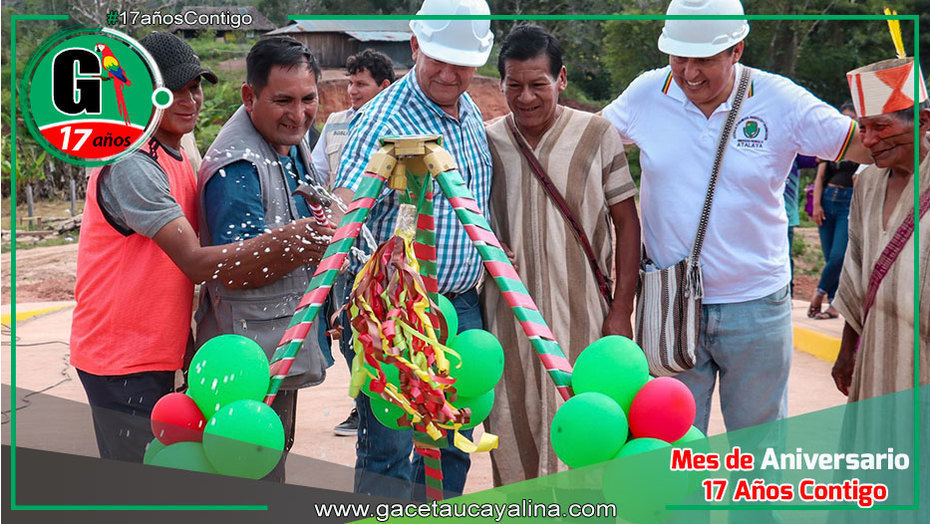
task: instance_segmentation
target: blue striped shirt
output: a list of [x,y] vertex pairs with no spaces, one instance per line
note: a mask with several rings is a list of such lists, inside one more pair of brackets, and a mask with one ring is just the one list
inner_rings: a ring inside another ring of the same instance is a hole
[[[486,217],[492,172],[491,158],[480,110],[466,92],[459,99],[459,119],[451,117],[425,95],[416,81],[416,71],[414,67],[408,74],[367,103],[351,122],[348,136],[335,186],[357,191],[369,159],[380,147],[378,140],[387,135],[439,134],[443,136],[443,147],[450,152],[457,162],[459,171]],[[477,285],[482,269],[481,260],[449,203],[442,195],[438,184],[434,182],[434,209],[436,235],[438,288],[441,293],[458,293],[466,291]],[[366,222],[378,243],[385,241],[393,235],[399,206],[399,195],[385,186]],[[362,265],[354,260],[350,266],[350,272],[357,273]]]

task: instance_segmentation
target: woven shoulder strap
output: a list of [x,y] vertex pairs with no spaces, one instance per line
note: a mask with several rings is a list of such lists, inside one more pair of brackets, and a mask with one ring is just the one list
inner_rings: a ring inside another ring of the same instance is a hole
[[708,187],[691,255],[691,263],[693,267],[697,267],[707,227],[717,179],[720,169],[729,141],[729,137],[741,109],[752,74],[752,68],[743,66],[733,104],[729,111],[718,141],[718,145],[715,155]]
[[914,232],[915,222],[920,220],[930,208],[930,189],[925,189],[919,200],[919,215],[916,221],[913,208],[909,213],[883,250],[870,275],[866,296],[863,307],[862,325],[864,326],[870,310],[874,303],[880,283],[890,270],[891,266],[897,258]]
[[612,291],[608,277],[601,271],[594,251],[586,235],[572,213],[568,205],[545,171],[533,152],[518,131],[510,116],[505,116],[504,118],[517,144],[520,151],[538,180],[570,226],[588,260],[597,282],[598,288],[608,304],[612,304]]

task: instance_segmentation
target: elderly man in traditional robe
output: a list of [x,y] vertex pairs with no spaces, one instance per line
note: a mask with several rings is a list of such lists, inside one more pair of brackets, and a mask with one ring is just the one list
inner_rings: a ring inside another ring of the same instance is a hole
[[[862,142],[871,152],[875,163],[859,175],[851,205],[849,221],[849,241],[837,294],[836,307],[846,320],[840,352],[832,371],[837,388],[853,402],[915,387],[915,320],[921,319],[918,337],[919,384],[930,384],[930,281],[927,268],[930,263],[930,174],[930,140],[927,135],[930,125],[930,103],[920,69],[911,58],[881,61],[848,73]],[[914,184],[919,190],[919,239],[914,233]],[[919,274],[915,275],[915,243],[919,241]],[[914,80],[918,81],[917,115],[915,120]],[[920,311],[915,311],[915,292],[919,293]],[[915,174],[915,148],[919,165]],[[919,139],[915,142],[915,124]]]
[[[512,259],[544,317],[572,362],[587,346],[604,334],[632,335],[631,317],[640,252],[640,226],[634,201],[635,191],[620,138],[606,119],[558,104],[558,97],[567,82],[558,40],[539,26],[517,26],[502,44],[498,63],[502,89],[511,112],[487,128],[494,171],[490,202],[492,228],[512,251]],[[496,285],[483,289],[486,324],[507,349],[504,377],[497,387],[495,406],[486,424],[489,431],[500,436],[500,448],[491,453],[495,486],[566,470],[553,453],[549,438],[549,426],[560,401],[543,368]],[[563,210],[530,167],[536,161],[564,202]],[[564,213],[572,215],[590,246],[591,258]],[[616,285],[607,283],[616,259]],[[617,237],[615,258],[613,237]]]

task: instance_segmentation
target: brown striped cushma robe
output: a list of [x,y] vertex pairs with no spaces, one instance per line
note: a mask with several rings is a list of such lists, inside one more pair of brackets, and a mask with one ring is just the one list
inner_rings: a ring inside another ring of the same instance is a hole
[[[880,284],[875,301],[863,327],[862,311],[871,272],[882,251],[914,206],[912,185],[905,189],[889,219],[887,227],[882,227],[882,212],[889,171],[872,166],[859,175],[855,188],[849,218],[849,240],[835,303],[837,309],[861,337],[849,397],[850,402],[914,388],[914,295],[916,286],[920,293],[919,378],[921,386],[930,383],[930,272],[930,211],[919,222],[919,272],[915,287],[914,268],[914,251],[916,235],[912,236]],[[919,190],[922,194],[930,189],[930,154],[919,165]]]
[[[522,279],[572,364],[583,349],[598,338],[609,307],[599,292],[591,267],[572,230],[522,157],[504,118],[512,118],[511,114],[489,125],[487,130],[494,168],[490,200],[491,223],[496,235],[514,251]],[[500,448],[491,452],[495,487],[566,470],[551,448],[549,434],[552,417],[562,402],[552,383],[496,285],[488,280],[481,291],[486,328],[499,338],[505,350],[505,373],[496,390],[496,404],[485,424],[485,430],[500,436]],[[636,195],[619,135],[604,118],[566,107],[533,151],[590,240],[603,273],[610,276],[614,265],[613,228],[608,207]],[[618,246],[622,249],[641,249],[637,246]]]
[[[888,170],[872,166],[861,173],[856,183],[849,217],[849,243],[834,305],[861,337],[848,399],[850,403],[912,389],[914,385],[914,298],[915,287],[919,290],[920,306],[919,361],[921,386],[930,383],[930,237],[930,213],[924,216],[919,225],[919,274],[914,279],[914,248],[917,237],[913,234],[881,283],[873,306],[863,327],[862,309],[871,272],[882,251],[914,205],[912,185],[905,189],[890,216],[886,227],[882,227],[882,211],[887,185]],[[908,522],[930,522],[930,491],[925,488],[926,479],[930,477],[930,463],[927,459],[930,437],[926,424],[930,406],[924,391],[919,402],[920,421],[915,420],[915,408],[908,393],[852,404],[844,413],[842,430],[836,451],[843,453],[883,452],[888,449],[911,456],[910,467],[914,468],[916,447],[914,425],[920,425],[920,491],[908,482],[913,478],[913,468],[892,476],[891,472],[837,471],[835,483],[855,476],[863,482],[884,482],[889,486],[889,496],[904,504],[919,503],[920,511],[889,511],[865,512],[831,511],[827,523],[832,524],[851,522],[887,523]],[[930,189],[930,154],[919,165],[919,190],[922,194]]]

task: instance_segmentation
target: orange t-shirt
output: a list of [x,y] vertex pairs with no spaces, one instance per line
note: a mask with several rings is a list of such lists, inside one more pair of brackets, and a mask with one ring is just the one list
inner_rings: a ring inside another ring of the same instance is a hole
[[[194,285],[152,239],[134,232],[125,236],[107,220],[99,205],[98,180],[103,170],[98,168],[90,176],[80,235],[75,296],[77,303],[74,311],[71,335],[71,364],[76,368],[95,375],[121,375],[151,371],[173,371],[181,368],[190,329]],[[184,215],[196,231],[197,223],[196,181],[185,153],[178,159],[153,139],[138,154],[150,154],[167,175],[171,195],[180,206]],[[110,173],[103,176],[131,176],[131,173]]]

